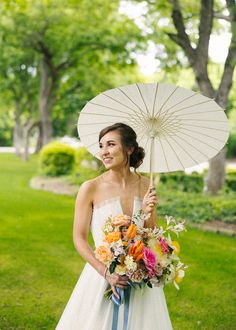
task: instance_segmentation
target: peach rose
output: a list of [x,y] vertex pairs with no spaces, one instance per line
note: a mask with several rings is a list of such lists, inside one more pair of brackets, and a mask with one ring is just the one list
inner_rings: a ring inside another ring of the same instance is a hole
[[111,224],[114,226],[124,226],[128,227],[130,225],[131,219],[129,216],[122,214],[120,214],[112,218]]
[[102,245],[98,247],[95,251],[96,258],[100,261],[104,263],[106,263],[110,261],[112,255],[111,254],[111,253],[108,248]]

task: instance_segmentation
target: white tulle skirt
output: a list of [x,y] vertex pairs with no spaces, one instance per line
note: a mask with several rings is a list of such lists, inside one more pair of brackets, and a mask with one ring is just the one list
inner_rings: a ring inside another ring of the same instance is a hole
[[[104,298],[104,292],[107,287],[107,281],[87,262],[75,287],[58,324],[56,330],[112,330],[113,308],[113,302]],[[128,323],[128,330],[168,330],[172,328],[166,303],[164,293],[162,288],[150,288],[146,287],[143,292],[138,289],[131,289]],[[119,307],[118,322],[118,330],[122,330],[123,326],[124,303]]]

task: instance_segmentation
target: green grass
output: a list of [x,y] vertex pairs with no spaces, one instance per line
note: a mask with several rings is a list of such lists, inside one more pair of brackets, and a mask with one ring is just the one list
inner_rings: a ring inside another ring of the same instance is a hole
[[[72,241],[72,229],[75,197],[56,195],[43,191],[29,189],[29,179],[37,172],[37,157],[33,156],[28,163],[24,163],[14,155],[0,154],[0,222],[1,226],[0,235],[0,288],[1,292],[0,307],[0,329],[15,330],[54,329],[84,265],[84,262],[75,250]],[[178,330],[205,329],[219,330],[234,329],[236,322],[235,310],[236,304],[235,286],[236,260],[236,251],[234,238],[189,228],[187,232],[181,235],[181,256],[184,262],[190,265],[179,292],[171,284],[165,288],[167,302],[174,329]]]

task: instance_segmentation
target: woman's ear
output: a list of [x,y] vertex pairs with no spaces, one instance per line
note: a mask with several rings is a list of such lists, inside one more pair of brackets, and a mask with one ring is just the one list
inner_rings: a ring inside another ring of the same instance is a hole
[[134,151],[134,147],[129,147],[127,150],[128,155],[130,156],[133,152]]

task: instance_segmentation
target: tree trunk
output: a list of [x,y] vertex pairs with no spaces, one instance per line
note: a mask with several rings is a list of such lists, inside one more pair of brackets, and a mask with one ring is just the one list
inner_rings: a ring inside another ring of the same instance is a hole
[[[207,194],[216,195],[219,190],[223,187],[225,179],[225,170],[226,154],[225,149],[223,149],[214,157],[209,161],[209,167],[207,175],[205,178],[204,183],[204,190]],[[215,97],[215,94],[213,89],[209,81],[208,77],[205,77],[205,79],[201,79],[201,73],[197,70],[195,68],[195,75],[200,91],[206,96],[211,98]],[[216,101],[221,107],[225,107],[223,103],[217,100]]]
[[22,158],[25,162],[26,161],[29,159],[29,135],[30,131],[28,127],[27,126],[24,130],[23,137],[24,150],[22,154]]
[[15,123],[13,131],[13,144],[15,149],[15,153],[17,156],[21,156],[21,140],[22,130],[20,122],[20,118],[18,114],[16,114],[15,117]]
[[37,126],[38,128],[38,135],[36,147],[34,152],[35,154],[38,153],[41,149],[43,145],[42,127],[42,123],[40,121]]
[[218,154],[209,161],[209,168],[207,177],[205,179],[205,184],[204,191],[212,195],[216,195],[219,190],[223,187],[225,179],[225,148],[223,148]]
[[40,71],[41,71],[40,80],[40,93],[39,106],[41,115],[42,129],[42,141],[43,145],[44,145],[50,142],[52,138],[52,126],[50,110],[50,104],[49,100],[50,96],[51,84],[49,74],[49,70],[45,56],[43,55],[41,62]]

